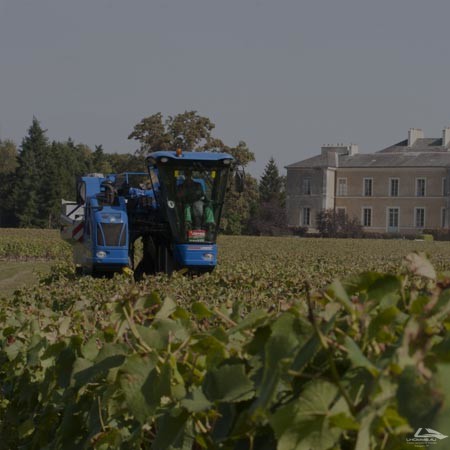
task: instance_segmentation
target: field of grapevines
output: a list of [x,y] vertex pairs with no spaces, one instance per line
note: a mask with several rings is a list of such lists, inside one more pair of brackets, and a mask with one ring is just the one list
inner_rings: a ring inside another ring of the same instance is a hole
[[[45,259],[53,264],[51,272],[41,276],[39,283],[2,298],[0,312],[0,440],[2,448],[191,449],[318,449],[383,449],[424,448],[432,442],[435,449],[449,448],[450,420],[450,243],[391,240],[334,240],[222,236],[219,241],[219,266],[214,273],[194,278],[180,274],[151,276],[136,284],[126,273],[107,280],[75,276],[70,260],[70,248],[59,241],[57,232],[28,230],[1,230],[0,235],[0,259],[3,264]],[[436,431],[424,438],[425,428]]]

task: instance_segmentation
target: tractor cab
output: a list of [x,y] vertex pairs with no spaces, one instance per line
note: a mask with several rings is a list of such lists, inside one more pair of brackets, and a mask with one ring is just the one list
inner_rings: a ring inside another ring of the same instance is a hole
[[233,157],[224,153],[202,152],[178,152],[161,151],[150,154],[148,161],[151,181],[159,184],[153,188],[160,208],[169,224],[175,244],[188,244],[197,243],[212,244],[216,242],[227,183],[229,173]]

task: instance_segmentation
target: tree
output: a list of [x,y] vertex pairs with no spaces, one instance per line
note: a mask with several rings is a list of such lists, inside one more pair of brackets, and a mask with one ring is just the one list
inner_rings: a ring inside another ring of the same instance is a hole
[[129,154],[122,154],[114,153],[112,154],[105,154],[113,173],[134,172],[141,172],[146,171],[146,164],[144,156]]
[[316,226],[319,232],[322,237],[349,237],[354,238],[362,236],[362,226],[357,218],[350,218],[343,210],[337,211],[333,209],[328,209],[318,212],[316,220]]
[[215,126],[209,118],[199,116],[196,111],[186,111],[185,113],[177,115],[168,119],[167,126],[168,131],[173,140],[172,142],[173,148],[181,148],[185,151],[194,150],[210,150],[219,147],[223,147],[222,141],[212,137],[211,133]]
[[48,167],[46,171],[46,178],[51,186],[48,192],[46,210],[48,221],[46,226],[55,227],[59,226],[59,220],[61,205],[61,199],[72,200],[76,199],[76,182],[77,178],[95,170],[93,167],[93,153],[88,147],[82,144],[77,145],[70,139],[65,142],[52,142],[49,150],[49,154],[53,164]]
[[285,208],[279,202],[274,199],[267,202],[260,203],[255,213],[250,220],[249,227],[251,234],[262,235],[277,236],[289,233],[287,225],[286,214]]
[[[236,172],[230,177],[223,212],[222,226],[225,233],[234,235],[248,233],[249,227],[249,220],[253,215],[257,205],[258,199],[258,191],[257,180],[244,172],[247,165],[256,159],[253,153],[244,141],[240,141],[236,147],[231,147],[223,146],[221,150],[230,154],[235,158]],[[243,190],[237,188],[236,178],[241,177],[242,185]]]
[[258,204],[249,223],[249,230],[251,234],[264,235],[278,235],[287,233],[287,222],[286,218],[284,190],[285,182],[284,177],[280,176],[277,166],[273,157],[271,157],[265,168],[259,184],[259,195]]
[[96,172],[105,174],[113,172],[108,156],[104,152],[102,145],[96,145],[95,150],[92,155],[92,158],[94,170]]
[[36,117],[33,117],[33,121],[28,131],[28,135],[24,138],[22,142],[18,160],[18,166],[16,174],[17,181],[14,194],[16,209],[16,215],[20,226],[26,227],[33,226],[45,226],[46,222],[43,216],[47,211],[42,211],[42,207],[45,202],[43,195],[47,195],[43,185],[49,181],[45,179],[43,171],[49,161],[47,157],[48,141],[45,132],[41,127]]
[[16,145],[11,140],[0,141],[0,198],[2,199],[0,203],[0,227],[11,227],[15,225],[14,214],[14,205],[13,188],[15,181],[15,173],[18,163],[18,154]]
[[244,179],[243,191],[239,192],[234,188],[232,180],[230,181],[224,205],[222,221],[222,228],[224,233],[233,235],[246,234],[248,233],[249,225],[249,221],[253,215],[258,201],[258,191],[257,180],[250,175],[246,175]]
[[239,167],[245,169],[249,163],[255,161],[255,156],[253,152],[249,149],[245,141],[240,140],[236,147],[230,147],[222,145],[220,150],[230,154],[235,158],[236,164]]
[[14,172],[18,165],[18,159],[17,161],[18,154],[16,145],[11,140],[7,140],[3,141],[0,140],[0,174],[10,174]]
[[137,151],[138,154],[144,155],[154,151],[181,148],[185,151],[198,150],[211,150],[224,147],[222,141],[213,137],[211,133],[215,126],[209,118],[198,115],[196,111],[186,111],[182,114],[174,116],[170,116],[164,121],[160,112],[141,120],[134,128],[128,139],[133,139],[140,142],[140,147]]
[[262,203],[270,202],[274,200],[281,203],[283,190],[283,178],[280,176],[278,168],[273,157],[271,157],[265,168],[264,172],[261,178],[259,186],[260,199]]

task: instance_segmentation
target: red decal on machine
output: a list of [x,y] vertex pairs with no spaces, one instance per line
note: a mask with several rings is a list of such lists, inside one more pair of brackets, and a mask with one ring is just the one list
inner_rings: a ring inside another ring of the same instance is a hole
[[188,231],[188,241],[191,242],[203,242],[205,239],[206,231],[204,230],[192,230]]
[[77,226],[74,227],[72,233],[72,237],[73,239],[78,241],[81,242],[83,238],[83,234],[84,222],[80,222]]

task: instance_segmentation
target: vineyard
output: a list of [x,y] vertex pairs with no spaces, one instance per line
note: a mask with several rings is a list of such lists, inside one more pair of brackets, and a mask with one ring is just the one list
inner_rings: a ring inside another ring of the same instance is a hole
[[[347,450],[426,448],[423,439],[413,436],[419,428],[429,428],[450,436],[450,274],[450,243],[391,240],[334,240],[222,236],[219,240],[219,265],[214,272],[197,278],[180,274],[151,276],[136,284],[128,273],[109,279],[75,276],[70,260],[70,247],[60,241],[57,232],[34,230],[1,230],[0,235],[0,264],[47,261],[53,265],[51,271],[39,276],[39,282],[2,298],[0,314],[0,448],[193,449],[338,449]],[[450,440],[434,438],[433,449],[448,448]]]

